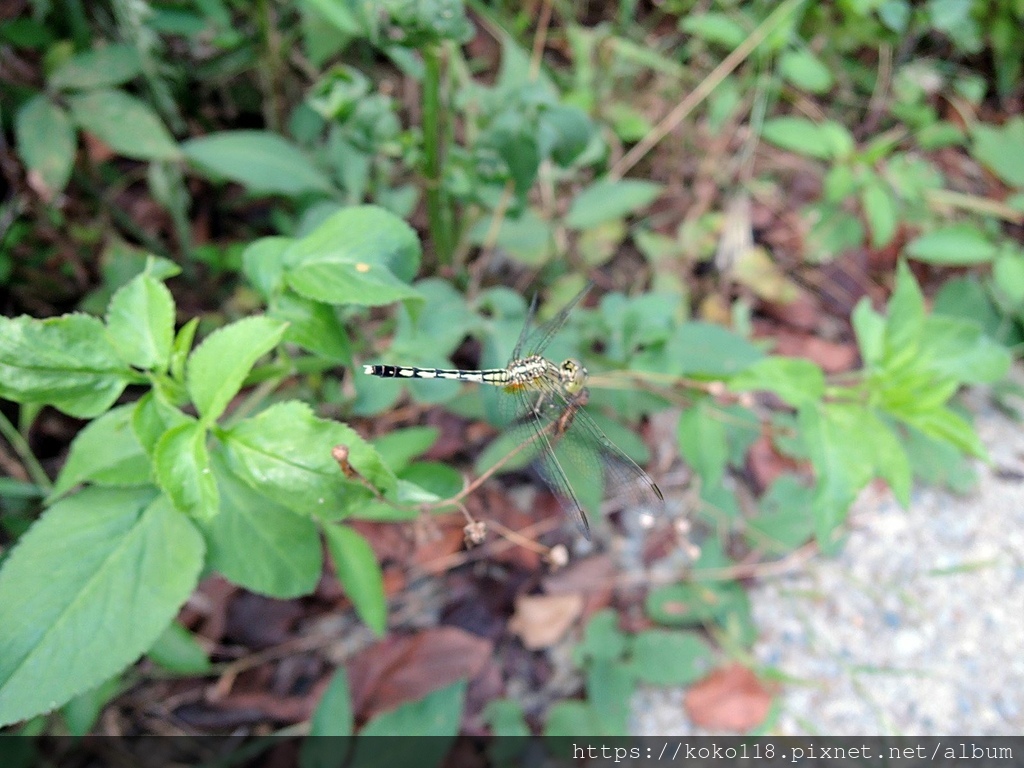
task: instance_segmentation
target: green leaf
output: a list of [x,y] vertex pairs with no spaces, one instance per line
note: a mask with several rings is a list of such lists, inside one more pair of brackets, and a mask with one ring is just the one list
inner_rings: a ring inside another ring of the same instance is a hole
[[1013,307],[1020,307],[1024,302],[1024,256],[1020,253],[1009,253],[1001,256],[994,263],[992,276],[997,288]]
[[220,132],[188,140],[182,144],[181,150],[189,161],[214,175],[239,183],[258,194],[298,195],[309,192],[330,193],[334,188],[328,177],[297,147],[279,135],[268,131],[240,130]]
[[723,415],[705,399],[682,411],[678,425],[677,436],[681,452],[685,460],[701,479],[702,484],[710,487],[717,486],[722,479],[728,459],[728,449]]
[[61,709],[61,715],[71,734],[78,737],[85,736],[91,732],[103,709],[110,700],[120,692],[122,681],[120,676],[114,676],[98,686],[75,697]]
[[361,619],[380,637],[386,632],[387,606],[382,573],[375,554],[367,541],[355,530],[346,526],[327,524],[324,528],[325,539],[339,580]]
[[698,633],[653,629],[641,632],[633,638],[630,653],[629,670],[636,679],[650,684],[663,686],[692,684],[709,673],[714,666],[715,656],[713,649]]
[[71,174],[76,154],[75,133],[70,119],[65,111],[42,94],[37,94],[22,105],[16,114],[15,127],[18,154],[29,173],[36,174],[51,195],[59,193],[66,187]]
[[157,640],[196,585],[204,557],[202,538],[189,521],[160,497],[153,501],[152,490],[89,489],[50,508],[13,549],[0,572],[0,724],[8,724],[46,712],[104,681],[134,661]]
[[201,422],[190,420],[189,422],[173,428],[165,433],[156,444],[153,456],[153,467],[158,483],[167,493],[177,509],[199,519],[209,519],[219,512],[219,500],[216,482],[211,470],[209,453],[206,446],[207,432]]
[[48,84],[52,87],[60,89],[92,89],[120,85],[142,74],[142,64],[136,48],[128,44],[112,44],[75,55],[63,62],[51,75]]
[[711,43],[717,44],[730,50],[736,47],[746,38],[747,34],[743,27],[729,16],[723,13],[706,12],[685,14],[678,23],[680,30]]
[[585,230],[615,220],[620,219],[647,206],[655,200],[663,189],[662,185],[650,182],[629,179],[617,180],[601,179],[592,184],[576,196],[571,205],[565,219],[566,226],[576,229]]
[[183,381],[185,368],[199,324],[199,317],[194,317],[183,325],[175,336],[170,363],[170,372],[173,379],[177,382]]
[[889,243],[895,235],[898,224],[897,209],[896,201],[888,187],[878,177],[874,177],[861,189],[861,202],[871,233],[871,244],[873,248],[878,249],[883,247]]
[[68,457],[56,481],[47,501],[51,503],[79,483],[89,481],[100,485],[122,487],[145,485],[151,482],[149,460],[131,427],[136,405],[132,404],[114,408],[88,424],[73,440]]
[[833,78],[829,70],[822,61],[806,48],[795,50],[788,50],[781,55],[779,62],[779,70],[783,77],[798,88],[818,94],[824,93],[831,89],[833,82]]
[[771,391],[787,404],[796,407],[821,399],[825,392],[825,381],[824,374],[818,366],[806,359],[773,356],[763,358],[738,374],[729,381],[728,386],[733,392],[752,391]]
[[581,641],[573,650],[573,659],[579,667],[595,661],[611,661],[620,659],[626,650],[626,634],[618,627],[618,614],[613,609],[602,609],[593,615],[587,624]]
[[589,736],[607,736],[601,717],[594,707],[580,701],[564,700],[554,703],[550,708],[544,731],[545,737],[570,737],[577,738]]
[[230,471],[218,452],[211,459],[220,501],[220,513],[201,524],[207,542],[209,566],[223,574],[228,580],[251,591],[280,599],[288,599],[311,593],[315,589],[322,571],[322,549],[316,525],[309,517],[300,515],[260,494]]
[[865,296],[857,304],[851,317],[852,324],[855,332],[861,357],[867,369],[881,364],[883,358],[885,346],[885,319],[872,308],[870,299]]
[[440,431],[437,427],[427,426],[419,426],[395,430],[387,433],[373,440],[372,444],[384,463],[396,472],[400,472],[408,466],[414,458],[426,452],[437,440],[440,435]]
[[166,670],[184,676],[196,676],[208,673],[212,667],[206,651],[193,634],[175,620],[171,623],[147,652],[147,656],[154,662]]
[[151,456],[160,438],[170,429],[191,422],[191,418],[178,409],[166,402],[157,389],[152,389],[136,402],[132,422],[134,432],[144,451]]
[[125,361],[134,366],[145,370],[166,369],[171,351],[174,333],[175,306],[170,292],[163,283],[146,274],[141,274],[119,289],[112,298],[107,311],[107,333],[111,342]]
[[925,322],[922,337],[921,361],[927,363],[928,369],[942,377],[955,377],[958,382],[969,384],[992,384],[1002,379],[1009,370],[1012,360],[1009,350],[985,335],[977,322],[949,316],[933,315]]
[[143,160],[173,160],[180,157],[180,151],[174,139],[150,106],[144,102],[121,91],[99,89],[80,94],[69,96],[68,101],[74,120],[81,128],[93,134],[116,152],[127,157]]
[[210,334],[189,357],[186,378],[188,392],[202,418],[203,424],[211,424],[220,417],[233,397],[237,394],[256,361],[275,347],[284,335],[287,326],[280,321],[263,316],[254,316],[237,321]]
[[987,236],[977,228],[968,224],[955,224],[925,233],[912,240],[906,247],[906,253],[910,256],[924,262],[935,264],[964,266],[991,262],[998,250]]
[[285,255],[287,283],[298,293],[309,298],[331,304],[351,304],[363,306],[377,306],[401,300],[419,298],[418,293],[407,284],[419,269],[421,250],[415,231],[406,223],[385,209],[374,206],[354,206],[334,214],[307,236],[295,242]]
[[321,698],[311,719],[309,736],[350,736],[354,729],[354,714],[352,708],[350,689],[345,668],[339,667]]
[[[458,733],[466,691],[466,682],[462,680],[433,692],[420,700],[401,705],[370,720],[360,732],[359,736],[441,736],[454,738]],[[361,749],[372,750],[376,765],[411,765],[432,766],[440,763],[452,742],[448,739],[393,739],[389,743],[396,754],[404,754],[406,759],[383,759],[381,740],[363,739],[358,742],[352,764],[361,765]]]
[[885,326],[884,359],[887,367],[894,370],[903,365],[912,365],[917,356],[925,320],[925,311],[923,294],[906,261],[901,261],[897,269],[895,288],[888,305],[888,315]]
[[347,446],[348,460],[354,470],[386,494],[395,492],[397,480],[370,445],[348,426],[338,422],[316,418],[308,405],[294,401],[274,405],[252,418],[244,420],[222,435],[231,469],[262,494],[303,515],[323,514],[333,518],[348,511],[348,502],[366,497],[366,492],[357,481],[346,478],[331,453],[335,446]]
[[593,663],[587,671],[587,696],[590,704],[598,714],[606,734],[623,736],[627,734],[630,711],[630,702],[636,686],[635,679],[631,669],[626,665],[616,661],[601,660]]
[[798,417],[801,433],[817,477],[815,500],[815,531],[820,542],[828,542],[833,531],[844,519],[858,492],[871,480],[875,466],[869,412],[862,406],[832,403],[801,408]]
[[986,166],[1007,184],[1019,188],[1024,188],[1024,117],[1018,116],[1010,119],[1001,127],[997,127],[979,123],[972,131],[973,144],[972,153],[977,160]]
[[899,413],[894,415],[929,436],[948,443],[969,454],[982,459],[987,459],[987,453],[972,425],[965,419],[947,408],[940,408],[914,412]]
[[[517,701],[509,699],[493,699],[488,701],[483,710],[483,717],[495,737],[523,737],[532,735],[529,726],[526,722],[522,705]],[[497,745],[492,742],[492,751],[490,755],[492,759],[492,764],[504,764],[494,760],[493,748],[497,747],[500,751],[505,748],[501,745]]]
[[770,143],[797,154],[824,160],[838,158],[848,153],[852,143],[842,126],[834,123],[817,123],[806,118],[793,116],[783,116],[764,121],[762,132],[762,138]]
[[103,324],[96,318],[81,314],[72,314],[45,320],[38,320],[24,316],[13,319],[0,317],[0,396],[17,402],[49,404],[70,415],[80,418],[92,418],[106,411],[119,396],[134,374],[124,364],[107,338]]
[[289,290],[283,290],[272,297],[267,310],[270,317],[288,323],[284,339],[299,346],[316,355],[346,365],[351,365],[351,352],[347,330],[332,306],[303,297]]
[[645,603],[645,610],[652,620],[667,626],[698,626],[713,621],[721,621],[731,613],[738,611],[749,611],[749,602],[743,588],[736,582],[698,582],[669,585],[656,588],[649,593]]
[[280,290],[283,284],[284,266],[284,254],[294,240],[290,237],[264,237],[250,243],[242,253],[242,270],[248,280],[260,293],[264,299],[269,299]]
[[813,502],[814,490],[806,485],[795,475],[780,475],[760,500],[760,513],[747,521],[746,538],[752,548],[762,549],[772,554],[782,555],[792,551],[809,540],[814,535]]
[[672,366],[672,372],[682,376],[727,377],[738,373],[764,357],[764,353],[741,336],[719,325],[702,322],[689,322],[678,327],[667,344],[666,355]]

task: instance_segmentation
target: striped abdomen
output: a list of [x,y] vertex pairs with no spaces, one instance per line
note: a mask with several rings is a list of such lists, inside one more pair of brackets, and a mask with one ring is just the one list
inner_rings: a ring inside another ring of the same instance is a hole
[[420,368],[407,366],[373,365],[366,364],[363,369],[365,374],[386,378],[408,378],[456,380],[491,384],[500,386],[507,385],[511,380],[510,372],[504,369],[470,370],[425,368]]

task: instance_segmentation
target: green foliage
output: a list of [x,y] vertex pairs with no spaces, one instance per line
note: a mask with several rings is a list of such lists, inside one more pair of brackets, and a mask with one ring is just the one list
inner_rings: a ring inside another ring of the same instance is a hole
[[[0,350],[0,393],[25,404],[49,404],[75,416],[96,418],[75,438],[67,461],[50,494],[52,506],[22,539],[0,571],[4,616],[0,638],[6,669],[0,668],[0,721],[7,723],[50,709],[109,678],[154,645],[194,586],[202,567],[211,567],[252,590],[283,598],[306,594],[316,586],[322,566],[318,524],[324,529],[336,569],[359,614],[379,633],[385,628],[386,607],[379,568],[368,544],[352,530],[323,522],[357,514],[373,496],[397,497],[398,481],[373,448],[346,424],[319,418],[303,402],[278,402],[252,416],[236,411],[223,419],[261,357],[281,346],[287,323],[261,314],[233,322],[209,334],[195,350],[190,350],[196,326],[190,322],[174,337],[175,306],[170,293],[154,275],[155,262],[112,294],[104,321],[81,314],[44,320],[5,319]],[[269,295],[289,290],[288,281],[305,266],[325,257],[360,259],[356,264],[377,264],[378,273],[413,275],[419,245],[403,223],[378,208],[356,208],[327,221],[328,240],[314,233],[280,249],[282,259],[269,271],[258,272]],[[128,383],[148,384],[151,390],[134,403],[108,410]],[[74,646],[67,669],[39,664],[39,655]],[[332,454],[338,446],[347,450],[346,473]],[[200,414],[198,420],[181,411],[188,404]],[[343,234],[329,229],[340,221],[346,224]],[[84,482],[86,489],[56,502]],[[168,648],[155,652],[171,658]],[[364,227],[375,226],[372,239]]]
[[[349,379],[341,389],[325,371],[382,355],[367,309],[400,302],[395,321],[381,326],[395,362],[444,367],[469,336],[485,366],[505,364],[527,309],[522,296],[504,289],[478,289],[480,275],[530,272],[552,286],[541,313],[578,289],[566,267],[597,267],[628,253],[657,290],[640,296],[607,291],[596,309],[582,309],[551,348],[552,357],[579,355],[595,374],[589,409],[616,444],[642,463],[647,449],[625,423],[684,401],[676,434],[681,454],[700,479],[701,517],[720,534],[706,542],[692,582],[657,588],[646,599],[650,618],[669,627],[708,625],[739,646],[751,638],[749,606],[739,585],[701,576],[731,567],[734,536],[767,555],[783,554],[813,537],[832,547],[849,505],[863,486],[880,477],[905,504],[914,477],[964,491],[974,480],[965,456],[985,455],[976,433],[951,399],[961,386],[1000,380],[1024,326],[1024,252],[1001,225],[1022,208],[1024,119],[989,125],[976,118],[1018,88],[1024,53],[1022,4],[940,0],[800,4],[692,111],[701,134],[678,135],[683,155],[702,156],[710,136],[733,130],[753,96],[749,122],[765,153],[794,152],[822,192],[798,211],[806,226],[805,259],[822,263],[854,249],[894,250],[931,266],[982,267],[942,288],[929,315],[920,287],[902,261],[885,315],[863,300],[852,317],[864,368],[839,379],[747,339],[749,305],[733,305],[734,331],[691,318],[681,274],[715,254],[724,225],[716,209],[669,231],[659,197],[674,194],[675,172],[651,163],[652,180],[620,177],[616,157],[652,131],[652,110],[636,93],[679,97],[680,83],[750,40],[773,4],[718,4],[709,12],[668,0],[657,12],[679,16],[652,42],[634,40],[622,6],[619,23],[585,28],[566,15],[546,54],[535,61],[521,32],[535,21],[502,7],[473,9],[500,44],[500,72],[480,77],[472,25],[460,0],[363,4],[304,0],[270,23],[258,9],[216,2],[149,8],[145,18],[127,18],[119,5],[103,32],[123,41],[92,40],[86,18],[66,22],[48,9],[0,25],[0,39],[42,64],[39,91],[22,83],[0,84],[27,184],[41,199],[36,222],[16,220],[4,243],[33,253],[26,271],[17,256],[0,253],[0,279],[31,271],[54,254],[35,245],[36,232],[68,231],[76,254],[103,240],[102,284],[78,306],[92,315],[0,318],[0,396],[22,405],[21,424],[4,435],[22,438],[45,404],[85,420],[52,487],[28,449],[16,444],[33,482],[0,479],[4,531],[22,537],[0,568],[0,724],[60,706],[70,731],[84,734],[120,683],[117,673],[143,653],[179,675],[208,669],[202,649],[172,618],[202,571],[213,571],[254,592],[285,599],[312,592],[323,569],[322,535],[340,581],[360,617],[379,634],[388,626],[382,578],[369,543],[344,522],[351,518],[395,521],[448,509],[464,482],[454,467],[416,459],[437,439],[437,430],[409,429],[367,442],[351,427],[275,390],[296,383],[350,415],[378,415],[404,395],[502,425],[491,393],[467,394],[452,382]],[[621,734],[629,695],[637,682],[687,684],[708,669],[711,651],[697,634],[660,629],[627,636],[609,612],[597,614],[574,657],[586,676],[587,701],[557,703],[546,720],[548,733]],[[245,281],[194,351],[198,317],[175,329],[179,309],[165,283],[180,267],[127,246],[77,217],[90,205],[152,251],[171,253],[121,211],[119,193],[140,179],[173,223],[188,288],[207,267],[226,284],[239,266]],[[276,195],[256,217],[218,210],[231,228],[219,242],[193,249],[189,214],[197,184],[185,174],[241,185],[244,197]],[[370,721],[369,733],[456,733],[466,687],[461,683]],[[740,504],[729,480],[761,437],[801,468],[778,478],[752,506]],[[928,153],[942,146],[976,161],[1012,194],[993,202],[964,194]],[[353,721],[346,678],[338,674],[314,718],[313,732],[349,735]],[[522,734],[524,713],[507,704],[487,710],[496,732]],[[385,60],[423,95],[414,110],[393,94]],[[423,195],[430,240],[426,260],[409,218]],[[879,88],[878,50],[899,50],[889,89]],[[778,192],[760,167],[744,177],[761,201]],[[502,460],[514,443],[498,439],[479,455],[478,470]],[[732,275],[759,298],[764,275]],[[196,109],[198,98],[215,91],[227,109]],[[936,94],[956,106],[957,117],[940,119]],[[49,509],[31,525],[33,500],[44,496]],[[82,131],[106,145],[114,157],[78,140]],[[770,393],[772,408],[746,406],[756,393]],[[975,66],[991,61],[993,94]],[[299,83],[281,48],[310,75]],[[586,482],[586,504],[598,501],[601,488]],[[874,124],[886,131],[868,136],[849,128]],[[266,238],[237,233],[257,221]]]
[[[656,685],[682,685],[694,682],[707,674],[714,663],[714,654],[710,646],[697,633],[654,629],[632,635],[621,632],[615,612],[606,608],[593,615],[585,629],[583,642],[574,649],[574,660],[586,676],[586,701],[560,701],[551,707],[544,729],[545,736],[596,735],[594,736],[626,736],[628,724],[628,705],[637,684],[641,682]],[[487,716],[497,735],[512,735],[521,731],[521,718],[505,704],[491,708]]]

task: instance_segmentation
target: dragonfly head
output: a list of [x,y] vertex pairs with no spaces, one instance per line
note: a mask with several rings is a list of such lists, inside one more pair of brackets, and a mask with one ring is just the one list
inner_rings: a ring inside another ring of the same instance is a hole
[[576,395],[584,388],[588,374],[586,368],[577,360],[571,358],[563,361],[559,367],[560,376],[564,387],[567,393],[571,395]]

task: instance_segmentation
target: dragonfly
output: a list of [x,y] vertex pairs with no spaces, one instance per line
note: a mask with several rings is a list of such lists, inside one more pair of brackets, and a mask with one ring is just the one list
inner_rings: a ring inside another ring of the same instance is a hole
[[622,497],[638,509],[656,509],[664,500],[661,490],[645,471],[610,440],[584,408],[590,399],[587,387],[588,371],[578,359],[570,358],[556,364],[542,354],[566,322],[570,313],[591,289],[589,284],[553,318],[539,327],[534,327],[538,301],[535,295],[509,362],[504,368],[470,370],[372,364],[364,365],[364,374],[385,378],[432,379],[465,381],[499,387],[505,395],[499,400],[502,413],[508,417],[513,435],[535,444],[538,455],[534,461],[540,475],[557,498],[562,508],[589,541],[590,537],[589,521],[564,468],[569,466],[576,481],[604,488],[605,496]]

